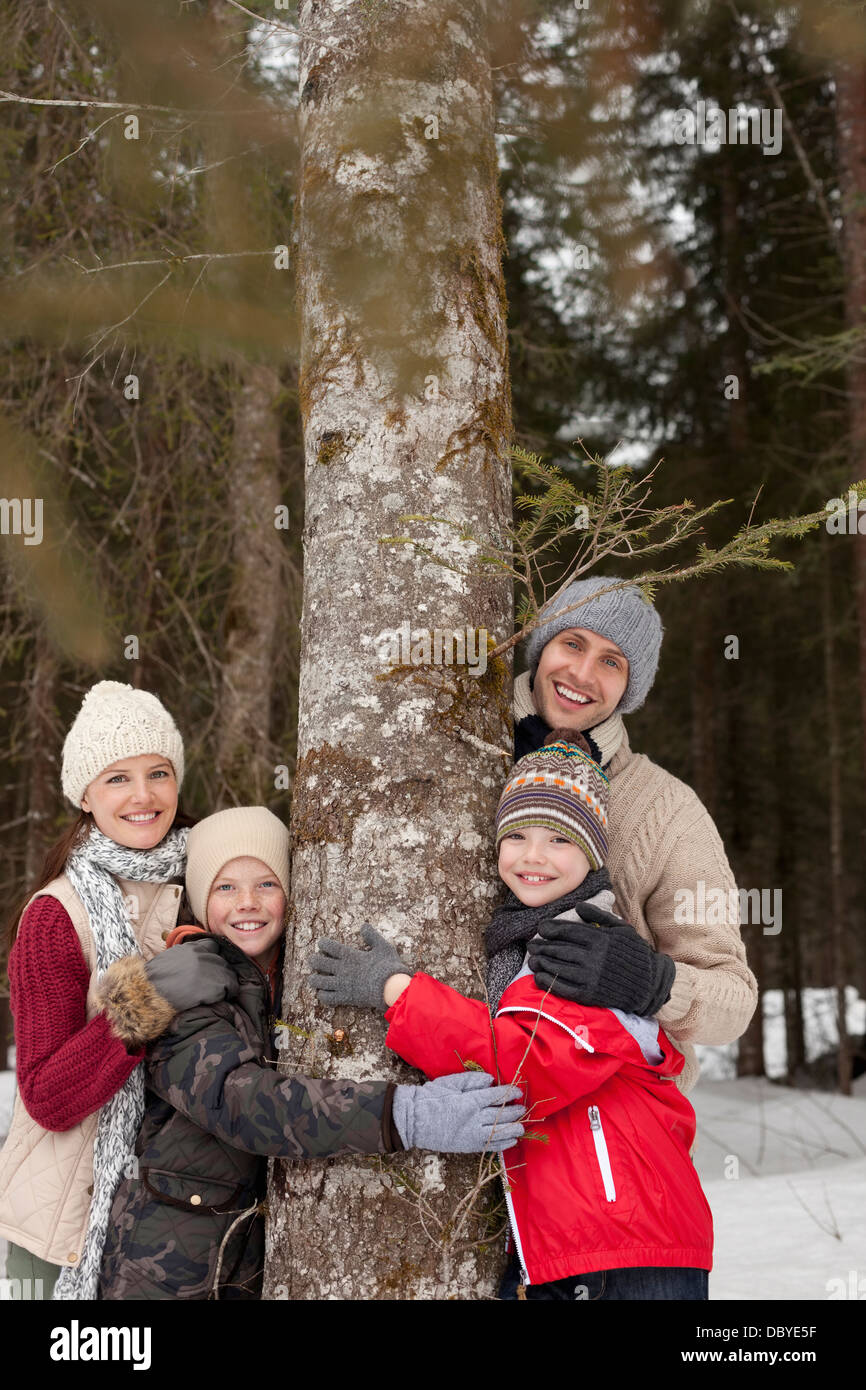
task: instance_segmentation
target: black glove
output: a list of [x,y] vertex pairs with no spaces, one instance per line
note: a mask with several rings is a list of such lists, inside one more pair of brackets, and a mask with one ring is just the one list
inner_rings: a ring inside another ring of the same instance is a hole
[[577,903],[574,909],[583,920],[579,922],[557,919],[544,921],[539,928],[540,935],[527,943],[530,967],[540,988],[587,1006],[615,1008],[645,1017],[653,1017],[669,998],[675,974],[675,962],[667,955],[656,951],[643,940],[631,924],[591,903]]
[[162,952],[145,964],[145,971],[152,986],[178,1012],[202,1004],[214,1004],[237,994],[239,987],[236,974],[227,964],[220,953],[216,940],[200,937],[189,943],[179,944]]

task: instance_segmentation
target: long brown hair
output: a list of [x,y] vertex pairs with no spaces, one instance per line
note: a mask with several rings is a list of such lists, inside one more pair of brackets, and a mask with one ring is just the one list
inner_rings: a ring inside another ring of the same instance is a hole
[[[30,886],[13,908],[5,930],[7,953],[11,948],[15,940],[23,911],[32,896],[43,889],[64,872],[67,861],[72,852],[85,842],[94,823],[92,813],[81,810],[73,824],[66,829],[55,843],[46,852],[41,872],[35,885]],[[192,828],[197,819],[184,812],[179,803],[170,829]]]

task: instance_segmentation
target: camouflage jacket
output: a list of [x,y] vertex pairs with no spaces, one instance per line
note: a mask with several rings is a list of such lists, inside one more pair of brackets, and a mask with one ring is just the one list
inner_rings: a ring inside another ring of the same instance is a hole
[[[238,997],[218,1004],[197,1006],[177,1015],[168,1031],[151,1046],[146,1061],[146,1112],[134,1152],[114,1199],[102,1264],[99,1298],[109,1300],[253,1298],[260,1296],[264,1245],[262,1209],[268,1156],[298,1160],[350,1153],[375,1154],[402,1148],[390,1116],[394,1083],[337,1081],[277,1074],[271,1032],[269,986],[262,971],[233,944],[220,937],[220,952],[236,971],[240,987]],[[194,938],[170,949],[196,950]]]

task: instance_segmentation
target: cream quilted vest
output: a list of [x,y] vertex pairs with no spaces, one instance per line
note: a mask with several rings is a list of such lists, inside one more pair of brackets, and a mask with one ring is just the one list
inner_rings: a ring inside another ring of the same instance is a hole
[[[60,1265],[77,1263],[86,1233],[92,1188],[94,1144],[99,1112],[94,1112],[73,1128],[63,1132],[45,1130],[29,1116],[17,1091],[10,1130],[0,1155],[0,1234],[46,1261]],[[117,879],[128,905],[136,939],[145,961],[164,949],[166,936],[176,923],[182,890],[179,885],[135,882]],[[91,977],[86,1004],[88,1022],[99,1011],[94,998],[95,974],[95,945],[85,908],[64,873],[32,897],[53,896],[72,919]]]

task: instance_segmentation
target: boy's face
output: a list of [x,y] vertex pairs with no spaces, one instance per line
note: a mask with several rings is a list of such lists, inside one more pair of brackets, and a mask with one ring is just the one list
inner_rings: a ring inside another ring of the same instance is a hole
[[207,903],[207,925],[212,934],[229,939],[258,964],[267,965],[275,945],[284,931],[286,898],[277,878],[265,863],[253,857],[239,857],[226,863],[213,881]]
[[590,871],[590,863],[584,851],[569,839],[543,827],[531,826],[505,835],[499,845],[499,875],[521,901],[530,906],[542,905],[565,895],[581,884]]
[[543,648],[533,684],[533,697],[539,713],[551,728],[565,727],[579,731],[593,728],[614,712],[627,687],[629,670],[628,661],[616,644],[585,628],[569,628],[556,635]]

